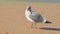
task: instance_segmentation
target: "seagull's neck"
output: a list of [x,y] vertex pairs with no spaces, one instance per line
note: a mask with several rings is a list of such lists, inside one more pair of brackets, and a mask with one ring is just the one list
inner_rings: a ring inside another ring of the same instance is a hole
[[28,11],[33,11],[30,9],[28,9]]
[[30,10],[28,10],[26,11],[32,12],[31,8]]
[[29,15],[33,13],[32,12],[31,10],[27,10],[26,8],[25,15]]

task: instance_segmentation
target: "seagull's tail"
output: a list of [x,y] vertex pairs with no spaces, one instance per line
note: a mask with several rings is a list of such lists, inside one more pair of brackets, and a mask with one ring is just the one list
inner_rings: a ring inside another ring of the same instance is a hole
[[51,23],[53,22],[47,21],[44,23]]

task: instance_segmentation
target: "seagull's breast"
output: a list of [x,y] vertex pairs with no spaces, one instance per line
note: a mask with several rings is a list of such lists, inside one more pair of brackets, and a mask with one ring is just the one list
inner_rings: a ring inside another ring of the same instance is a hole
[[25,14],[26,17],[29,21],[34,22],[34,20],[33,20],[28,16],[32,14],[31,13],[30,11],[26,11]]

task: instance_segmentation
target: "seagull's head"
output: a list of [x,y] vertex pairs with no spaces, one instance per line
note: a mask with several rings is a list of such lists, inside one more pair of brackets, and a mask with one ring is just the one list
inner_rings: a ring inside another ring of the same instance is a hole
[[30,10],[31,12],[31,6],[27,6],[27,10]]
[[27,6],[26,9],[25,15],[30,15],[32,13],[31,8],[31,6]]

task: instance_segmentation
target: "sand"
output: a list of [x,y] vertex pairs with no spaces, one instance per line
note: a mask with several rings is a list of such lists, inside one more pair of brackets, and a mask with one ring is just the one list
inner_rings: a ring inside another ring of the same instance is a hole
[[[25,16],[25,11],[27,4],[28,3],[23,2],[25,3],[21,2],[22,3],[17,2],[19,3],[5,3],[1,4],[0,2],[0,32],[1,34],[5,34],[5,32],[8,32],[8,34],[60,34],[60,29],[57,28],[60,28],[60,3],[31,3],[27,5],[31,5],[33,10],[40,13],[42,15],[48,20],[52,22],[51,24],[47,24],[37,23],[37,28],[39,29],[33,28],[31,30],[31,26],[32,22],[28,21]],[[45,29],[40,29],[43,28]],[[46,30],[47,29],[49,30]]]

